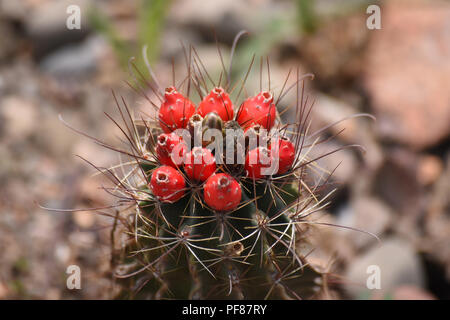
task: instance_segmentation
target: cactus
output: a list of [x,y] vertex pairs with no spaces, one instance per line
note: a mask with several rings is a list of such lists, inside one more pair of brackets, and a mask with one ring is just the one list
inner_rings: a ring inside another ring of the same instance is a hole
[[[310,168],[320,170],[308,155],[315,144],[320,143],[319,132],[308,134],[308,130],[312,105],[304,96],[304,80],[312,75],[300,76],[298,70],[295,84],[288,88],[283,87],[276,100],[272,91],[266,90],[238,104],[238,97],[232,97],[231,70],[224,70],[216,84],[204,69],[196,52],[191,50],[186,56],[188,75],[180,86],[174,83],[163,92],[151,69],[152,82],[146,82],[158,102],[151,100],[141,87],[138,88],[154,107],[157,118],[135,119],[123,100],[123,107],[117,103],[124,126],[111,118],[121,129],[129,144],[129,150],[119,149],[104,143],[100,143],[132,159],[110,169],[98,169],[109,176],[115,185],[107,191],[119,197],[112,235],[115,240],[120,239],[121,246],[113,250],[113,270],[118,290],[116,298],[153,299],[300,299],[317,297],[326,287],[326,275],[309,263],[302,244],[307,243],[311,216],[325,206],[326,197],[320,199],[318,192],[329,180],[324,178],[313,184],[308,176]],[[280,102],[287,93],[296,89],[297,102],[294,122],[283,124],[278,110]],[[190,99],[191,87],[196,89],[202,102],[197,106]],[[221,135],[208,136],[208,130],[214,130]],[[264,174],[274,163],[280,164],[273,170]],[[230,137],[230,129],[239,134]],[[222,149],[216,146],[220,139],[222,143]],[[207,78],[212,84],[208,89]],[[219,85],[226,78],[225,85]]]

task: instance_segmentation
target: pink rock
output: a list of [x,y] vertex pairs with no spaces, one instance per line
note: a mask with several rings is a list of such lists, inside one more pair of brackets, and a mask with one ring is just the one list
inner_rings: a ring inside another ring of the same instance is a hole
[[373,103],[373,107],[378,119],[379,133],[386,138],[405,144],[417,149],[428,147],[436,144],[450,134],[450,92],[449,88],[450,78],[450,3],[437,1],[424,1],[416,3],[393,1],[389,1],[382,9],[382,29],[373,31],[371,42],[368,49],[367,65],[364,77],[364,82]]

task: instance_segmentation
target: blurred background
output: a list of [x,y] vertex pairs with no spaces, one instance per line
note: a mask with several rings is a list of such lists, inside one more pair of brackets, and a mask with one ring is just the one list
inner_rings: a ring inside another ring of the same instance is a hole
[[[162,85],[172,84],[172,62],[178,75],[184,74],[185,62],[181,42],[193,45],[210,73],[217,76],[222,68],[217,49],[219,45],[227,64],[233,39],[240,30],[248,30],[238,45],[233,62],[233,79],[243,78],[253,55],[270,57],[271,87],[276,91],[280,89],[290,69],[294,71],[289,81],[293,82],[297,65],[302,73],[313,72],[316,78],[306,84],[307,93],[316,100],[312,116],[314,128],[319,128],[355,113],[366,112],[377,116],[377,121],[361,118],[348,120],[327,130],[330,136],[346,128],[337,139],[317,147],[317,155],[345,144],[362,144],[367,153],[346,149],[321,161],[323,167],[331,170],[340,163],[332,180],[338,188],[322,220],[375,233],[381,238],[381,244],[365,234],[336,228],[321,227],[317,239],[312,239],[317,248],[311,258],[342,279],[333,298],[362,299],[450,299],[450,1],[281,0],[171,0],[96,1],[68,0],[0,0],[0,299],[109,299],[110,220],[85,211],[72,213],[43,211],[36,203],[53,208],[82,208],[108,206],[113,200],[99,188],[104,182],[99,176],[91,177],[95,170],[75,155],[79,155],[100,166],[111,166],[119,161],[118,156],[68,129],[58,118],[59,114],[74,127],[110,143],[117,143],[119,131],[103,113],[117,114],[110,90],[122,96],[134,110],[151,108],[123,81],[131,79],[126,64],[135,55],[137,66],[146,73],[141,52],[142,45],[148,45],[148,56]],[[67,290],[65,269],[72,264],[81,266],[82,290]],[[366,290],[367,266],[377,264],[381,271],[381,290]],[[367,7],[373,3],[381,7],[381,30],[369,30]],[[71,4],[80,7],[80,29],[67,29],[66,22],[72,12],[66,10]],[[259,71],[257,66],[247,82],[246,93],[255,94],[259,87]],[[283,106],[296,103],[293,96],[285,98]]]

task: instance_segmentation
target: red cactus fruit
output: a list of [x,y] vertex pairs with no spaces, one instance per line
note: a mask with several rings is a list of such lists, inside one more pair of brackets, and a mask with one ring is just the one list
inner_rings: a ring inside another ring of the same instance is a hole
[[150,182],[150,188],[155,196],[162,202],[172,203],[178,201],[184,194],[185,180],[183,176],[179,171],[172,167],[168,166],[161,166],[153,171]]
[[220,87],[215,87],[202,101],[199,105],[198,109],[198,113],[204,118],[208,113],[213,112],[217,113],[223,121],[228,121],[233,119],[233,105],[228,93],[226,93],[224,89]]
[[255,179],[261,178],[265,176],[262,171],[263,168],[269,168],[271,165],[271,155],[270,150],[264,147],[259,147],[249,151],[246,157],[245,162],[245,168],[248,177]]
[[278,148],[276,148],[272,145],[270,146],[271,152],[272,157],[278,157],[279,161],[279,168],[277,174],[282,174],[288,171],[292,166],[294,162],[295,158],[295,147],[293,143],[286,137],[282,137],[277,140]]
[[243,103],[239,109],[236,120],[242,127],[246,128],[255,124],[259,124],[268,130],[270,130],[274,124],[275,119],[276,115],[276,108],[273,102],[273,97],[271,93],[267,91],[263,91],[257,95],[246,100]]
[[184,169],[186,174],[191,180],[200,181],[204,181],[210,177],[214,173],[216,169],[216,164],[214,156],[209,149],[198,147],[194,147],[190,152],[186,154],[185,158],[185,162]]
[[188,123],[189,118],[195,113],[195,106],[189,99],[185,97],[180,93],[173,87],[170,87],[165,89],[165,101],[161,105],[159,112],[159,120],[160,126],[164,132],[169,133],[179,128],[185,128]]
[[239,183],[232,177],[228,174],[224,173],[220,173],[212,175],[208,178],[204,186],[204,199],[207,205],[213,209],[219,211],[230,211],[234,209],[239,205],[241,198],[242,191]]
[[181,137],[172,132],[173,133],[164,133],[160,134],[157,138],[156,152],[158,160],[161,164],[170,166],[175,167],[181,165],[187,150],[187,146],[183,141]]

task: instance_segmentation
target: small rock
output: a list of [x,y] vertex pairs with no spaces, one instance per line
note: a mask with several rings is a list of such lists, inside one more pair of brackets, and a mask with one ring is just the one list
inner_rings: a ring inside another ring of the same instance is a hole
[[36,130],[36,126],[38,122],[38,115],[36,111],[36,106],[30,101],[17,96],[8,96],[3,99],[2,106],[0,110],[0,116],[4,125],[5,135],[8,139],[16,140],[23,140]]
[[9,291],[6,285],[1,282],[0,283],[0,299],[5,299],[7,296]]
[[[39,123],[39,134],[34,135],[34,141],[36,148],[39,148],[43,152],[47,152],[47,155],[57,156],[68,159],[68,158],[72,157],[73,144],[78,138],[71,130],[66,128],[58,119],[56,114],[52,114],[51,116],[45,117]],[[72,118],[66,117],[64,120],[75,126],[77,125]]]
[[60,289],[56,288],[49,288],[48,290],[47,288],[45,295],[45,299],[50,300],[57,300],[61,299],[61,293]]
[[218,0],[214,1],[192,0],[180,0],[170,9],[169,20],[186,27],[187,26],[193,27],[213,39],[214,35],[212,28],[216,31],[218,38],[223,41],[231,42],[236,34],[241,30],[250,28],[249,21],[245,14],[252,7],[251,3],[233,0]]
[[363,14],[346,15],[341,19],[332,18],[330,23],[324,24],[314,33],[310,36],[301,39],[298,44],[298,49],[301,53],[310,71],[317,75],[317,81],[323,84],[329,84],[344,83],[353,80],[361,71],[364,66],[364,61],[362,53],[366,45],[369,34],[366,24],[367,17]]
[[91,232],[86,231],[82,232],[83,231],[79,231],[77,232],[72,232],[69,236],[69,241],[71,245],[75,248],[82,248],[87,249],[92,248],[95,243],[95,234]]
[[417,178],[419,182],[423,185],[429,185],[433,183],[440,177],[443,170],[443,165],[442,161],[439,157],[431,155],[423,155],[419,160],[417,171]]
[[74,213],[73,218],[76,224],[82,228],[86,228],[85,229],[89,228],[93,226],[95,222],[95,212],[78,211]]
[[394,209],[398,212],[412,218],[417,217],[420,212],[424,193],[416,178],[416,173],[417,155],[407,149],[393,148],[387,152],[386,160],[378,171],[375,178],[374,189],[375,193]]
[[16,40],[17,35],[15,33],[11,25],[4,21],[0,19],[0,37],[2,40],[2,44],[0,47],[0,61],[6,60],[4,61],[8,63],[8,58],[10,61],[12,55],[17,48],[18,47],[18,43]]
[[16,1],[0,0],[0,15],[3,17],[13,19],[20,20],[25,18],[27,14],[29,14],[31,7],[27,1]]
[[[375,293],[378,294],[383,294],[391,292],[401,285],[412,285],[421,288],[425,286],[424,271],[420,260],[411,244],[400,238],[392,238],[383,240],[382,244],[373,248],[364,254],[358,257],[350,264],[345,276],[348,282],[344,285],[346,290],[352,298],[359,298],[368,294],[371,296]],[[380,289],[368,289],[366,285],[369,277],[376,274],[372,271],[368,273],[368,267],[373,265],[378,266],[380,271]]]
[[343,237],[342,234],[343,229],[336,226],[340,224],[334,216],[324,211],[314,213],[311,217],[311,220],[326,224],[328,225],[311,225],[309,230],[305,233],[306,243],[300,244],[301,252],[307,257],[307,261],[318,270],[322,272],[329,272],[333,270],[337,261],[347,263],[353,261],[356,253],[354,247],[348,237]]
[[[109,167],[115,163],[114,157],[118,155],[115,152],[103,147],[96,144],[93,141],[85,139],[76,141],[73,146],[73,153],[91,161],[98,167]],[[115,132],[115,130],[110,130]]]
[[445,268],[448,280],[450,277],[450,214],[450,196],[450,154],[448,154],[446,162],[446,168],[432,187],[433,190],[430,197],[429,202],[426,207],[425,226],[424,225],[425,234],[422,241],[423,251],[431,255],[435,260],[440,262]]
[[434,300],[437,298],[432,295],[432,294],[425,290],[417,287],[416,286],[406,285],[402,285],[404,286],[400,286],[395,289],[392,295],[395,300]]
[[[102,189],[101,190],[101,186],[106,183],[111,183],[106,177],[100,175],[94,178],[90,178],[82,179],[79,192],[81,199],[90,203],[92,203],[92,207],[98,206],[98,207],[110,205],[118,199],[109,193]],[[89,214],[95,214],[93,211]]]
[[[313,119],[318,122],[321,127],[331,124],[358,113],[358,110],[343,102],[329,96],[322,94],[318,94],[315,105],[313,109]],[[357,139],[358,127],[357,119],[353,118],[342,122],[330,128],[329,131],[337,135],[340,131],[345,130],[339,134],[338,138],[346,142],[353,142]]]
[[71,254],[71,250],[69,246],[63,243],[61,244],[57,244],[55,250],[55,257],[60,263],[64,265],[68,264]]
[[79,44],[66,46],[45,57],[40,64],[40,66],[44,72],[64,78],[71,77],[77,77],[90,74],[95,70],[104,45],[104,40],[99,37],[90,37]]
[[359,113],[357,108],[339,99],[323,94],[318,93],[313,96],[317,97],[312,113],[313,125],[313,130],[319,130],[325,126],[330,125],[346,118],[349,118],[331,127],[326,131],[336,135],[336,139],[349,144],[358,144],[364,147],[365,152],[362,158],[369,168],[374,170],[382,164],[383,158],[383,154],[381,149],[374,136],[372,128],[375,127],[375,122],[366,116],[362,117],[350,118]]
[[[388,228],[391,221],[392,214],[389,208],[381,201],[375,198],[366,196],[355,197],[349,206],[340,211],[338,224],[354,228],[380,236]],[[373,243],[376,239],[369,235],[364,233],[348,230],[346,232],[349,239],[358,249],[370,243]]]
[[[201,44],[201,39],[197,33],[192,30],[185,28],[172,28],[168,27],[164,32],[160,40],[161,42],[160,46],[161,50],[161,55],[165,57],[175,57],[178,55],[184,55],[182,46],[180,40],[186,45],[188,44],[196,47]],[[164,73],[158,73],[158,75],[164,76]],[[170,65],[165,68],[171,68]],[[162,62],[160,60],[159,64]]]
[[[324,179],[334,170],[335,170],[332,176],[332,179],[340,184],[345,185],[349,183],[355,178],[355,172],[357,171],[358,163],[356,157],[352,151],[348,149],[343,149],[329,155],[325,156],[316,161],[316,171],[311,173],[317,177],[322,173]],[[318,158],[341,147],[341,145],[333,142],[329,142],[325,144],[320,144],[313,146],[307,157],[308,161]],[[308,152],[309,148],[305,148],[304,153]]]

